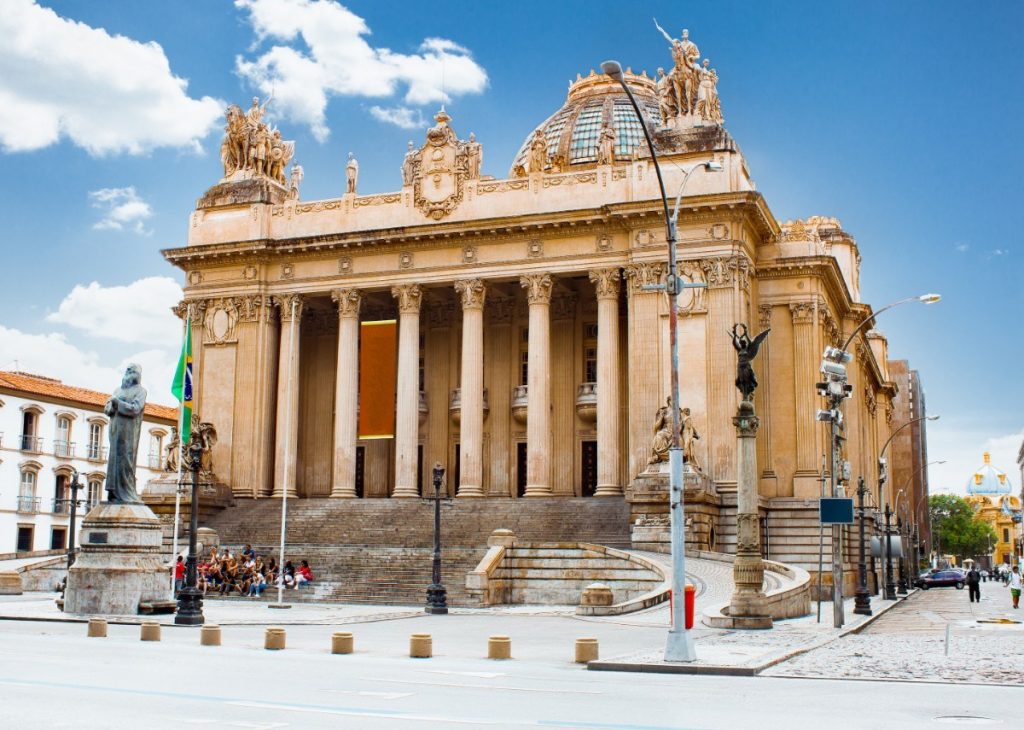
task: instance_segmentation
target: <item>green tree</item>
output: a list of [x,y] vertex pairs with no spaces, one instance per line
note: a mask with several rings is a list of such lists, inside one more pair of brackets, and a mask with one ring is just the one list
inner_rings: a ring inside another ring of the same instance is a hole
[[969,503],[958,495],[944,494],[937,494],[929,496],[929,505],[933,535],[936,547],[946,554],[952,554],[965,558],[972,558],[979,555],[988,554],[990,545],[997,540],[997,535],[988,523],[978,518]]

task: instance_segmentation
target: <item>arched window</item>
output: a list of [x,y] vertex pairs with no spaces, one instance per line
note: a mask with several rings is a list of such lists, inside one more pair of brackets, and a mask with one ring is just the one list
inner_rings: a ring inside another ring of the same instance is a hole
[[63,458],[71,458],[73,455],[73,445],[71,441],[71,437],[72,419],[66,415],[59,415],[57,421],[56,436],[54,440],[54,455]]
[[87,497],[88,503],[88,508],[90,509],[99,503],[101,498],[103,483],[102,477],[96,476],[90,476],[88,483],[88,493]]
[[28,406],[23,407],[22,426],[19,446],[22,451],[33,453],[39,453],[42,449],[42,438],[38,436],[39,424],[39,417],[43,411],[40,406],[32,404]]
[[32,514],[38,512],[39,506],[39,500],[36,495],[37,487],[37,476],[38,468],[33,464],[28,464],[22,467],[19,485],[19,491],[17,503],[17,512]]

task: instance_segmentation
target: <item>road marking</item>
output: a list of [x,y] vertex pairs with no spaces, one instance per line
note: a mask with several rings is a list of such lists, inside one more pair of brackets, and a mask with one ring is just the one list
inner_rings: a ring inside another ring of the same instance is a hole
[[[291,712],[302,712],[357,717],[371,717],[375,719],[388,719],[399,720],[407,723],[412,721],[440,723],[443,727],[448,724],[497,725],[499,721],[477,718],[460,718],[424,715],[418,715],[402,712],[393,712],[336,708],[287,704],[278,704],[254,701],[231,701],[226,704],[233,706],[264,710],[275,710]],[[501,724],[509,724],[501,720]]]
[[372,691],[359,691],[353,690],[331,689],[322,689],[319,691],[341,694],[380,698],[390,700],[407,698],[414,695],[414,693],[386,692]]
[[506,673],[488,672],[474,672],[456,671],[434,670],[427,670],[427,673],[447,675],[455,675],[491,679],[507,675]]
[[532,688],[523,687],[487,684],[485,685],[475,684],[436,682],[382,678],[367,678],[367,681],[432,686],[492,690],[500,690],[541,693],[566,694],[595,695],[604,694],[600,691],[574,690],[568,689]]

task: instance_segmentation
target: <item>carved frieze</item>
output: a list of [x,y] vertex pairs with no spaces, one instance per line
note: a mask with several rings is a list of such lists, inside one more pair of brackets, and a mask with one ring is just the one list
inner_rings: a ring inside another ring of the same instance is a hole
[[425,215],[434,220],[440,220],[451,213],[462,202],[464,185],[468,170],[465,148],[459,142],[454,131],[448,124],[451,118],[443,109],[434,118],[437,124],[428,130],[427,138],[416,159],[413,171],[413,204]]
[[510,324],[512,320],[515,307],[515,300],[511,297],[497,296],[491,298],[488,302],[487,310],[489,322],[496,325]]
[[745,256],[733,255],[727,256],[713,257],[702,259],[700,264],[705,276],[708,288],[730,288],[737,286],[744,290],[749,290],[750,262]]
[[408,269],[413,267],[413,256],[412,252],[403,252],[399,254],[399,269]]
[[399,203],[401,200],[401,193],[395,193],[393,194],[384,194],[360,197],[355,198],[353,202],[355,208],[367,206],[372,206]]
[[542,241],[538,239],[533,239],[528,242],[527,247],[527,256],[530,258],[539,258],[543,256],[544,252],[544,245]]
[[347,256],[339,258],[338,266],[338,270],[339,274],[350,274],[352,271],[352,258]]
[[677,274],[684,284],[697,286],[687,286],[681,290],[678,296],[678,314],[690,314],[707,311],[706,294],[707,281],[702,267],[699,261],[684,260],[677,263]]
[[507,180],[509,181],[481,183],[476,186],[476,191],[478,195],[510,191],[515,190],[529,190],[529,180]]
[[439,300],[435,297],[431,297],[426,311],[428,326],[432,328],[444,328],[450,326],[452,319],[452,302],[445,300]]
[[541,274],[531,274],[520,276],[520,284],[526,291],[527,301],[531,304],[549,304],[551,300],[551,292],[553,284],[553,280],[550,274],[545,273]]
[[574,319],[577,311],[578,296],[575,293],[569,292],[552,297],[551,302],[551,316],[553,320],[559,320]]

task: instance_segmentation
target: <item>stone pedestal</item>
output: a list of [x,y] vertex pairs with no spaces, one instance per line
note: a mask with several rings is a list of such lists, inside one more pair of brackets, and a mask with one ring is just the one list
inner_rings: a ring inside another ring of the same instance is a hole
[[[625,497],[630,506],[631,543],[633,548],[665,553],[671,552],[669,505],[669,463],[663,462],[651,465],[634,479],[625,492]],[[702,473],[685,464],[683,474],[686,548],[698,550],[714,550],[716,526],[719,520],[721,501],[712,481]]]
[[90,510],[81,526],[81,549],[76,561],[69,571],[64,606],[65,612],[79,614],[137,614],[141,603],[153,604],[166,601],[169,593],[169,569],[162,558],[162,532],[160,522],[149,508],[142,504],[112,504],[104,502]]
[[737,433],[737,541],[736,558],[733,565],[734,589],[727,614],[738,621],[734,628],[771,628],[772,621],[765,605],[765,595],[763,589],[764,567],[760,549],[760,542],[756,460],[756,434],[759,424],[752,402],[745,400],[740,403],[737,415],[733,420]]

